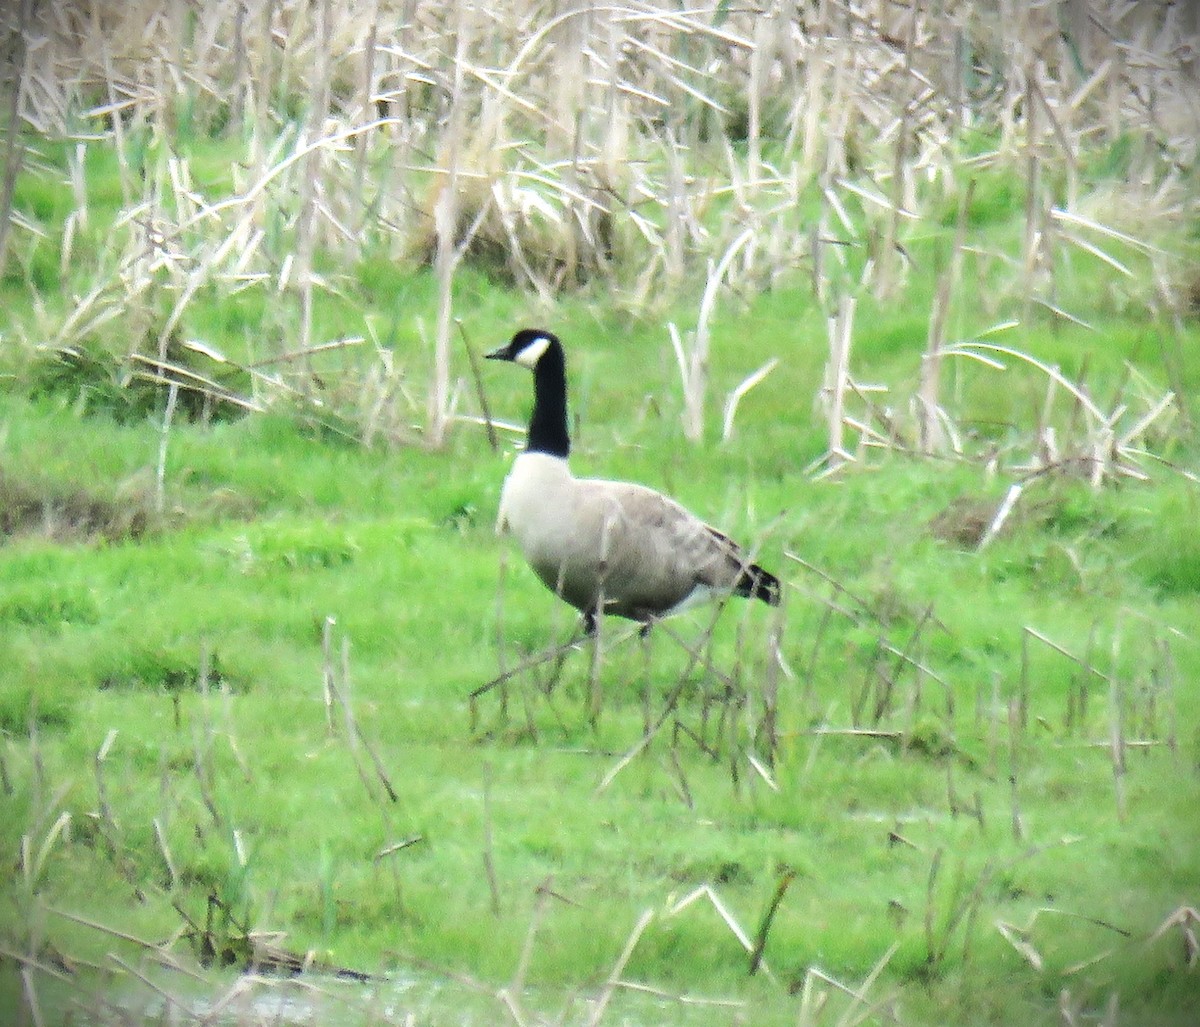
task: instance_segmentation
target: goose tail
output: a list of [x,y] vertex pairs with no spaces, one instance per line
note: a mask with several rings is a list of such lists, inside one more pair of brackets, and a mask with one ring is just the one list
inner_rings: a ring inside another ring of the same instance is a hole
[[778,606],[781,600],[781,584],[778,578],[758,565],[752,564],[745,567],[734,586],[734,593],[742,597],[759,599],[772,606]]

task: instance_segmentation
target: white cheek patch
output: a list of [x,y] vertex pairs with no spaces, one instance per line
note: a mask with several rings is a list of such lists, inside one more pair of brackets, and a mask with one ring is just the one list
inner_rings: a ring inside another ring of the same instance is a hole
[[521,349],[515,358],[515,362],[527,368],[532,370],[550,345],[550,340],[544,336],[537,336]]

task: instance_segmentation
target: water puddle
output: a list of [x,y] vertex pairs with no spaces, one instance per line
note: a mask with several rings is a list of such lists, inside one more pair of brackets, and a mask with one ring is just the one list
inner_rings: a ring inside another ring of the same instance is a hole
[[169,1027],[374,1027],[378,1025],[437,1027],[476,1027],[537,1022],[588,1023],[603,1002],[601,1024],[633,1027],[644,1025],[712,1025],[715,1011],[724,1023],[744,1006],[739,1002],[668,996],[651,989],[559,993],[527,991],[519,996],[434,974],[400,972],[364,981],[345,980],[332,975],[306,974],[288,978],[248,974],[236,976],[157,967],[136,969],[131,976],[39,986],[38,998],[42,1022],[107,1027],[152,1024]]

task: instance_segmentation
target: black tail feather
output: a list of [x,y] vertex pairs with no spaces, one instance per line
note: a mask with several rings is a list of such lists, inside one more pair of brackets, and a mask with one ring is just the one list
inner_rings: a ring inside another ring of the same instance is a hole
[[778,606],[781,600],[781,583],[777,577],[757,565],[752,564],[745,568],[734,587],[734,593],[742,597],[759,599],[772,606]]

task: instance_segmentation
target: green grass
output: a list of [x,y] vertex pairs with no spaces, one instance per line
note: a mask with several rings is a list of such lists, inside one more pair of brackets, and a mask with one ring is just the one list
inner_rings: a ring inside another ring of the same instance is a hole
[[[743,763],[738,780],[680,741],[689,808],[662,740],[596,798],[593,788],[641,729],[642,657],[616,649],[605,663],[606,708],[594,733],[584,721],[585,657],[573,657],[552,709],[524,685],[538,737],[512,737],[525,721],[514,693],[508,731],[489,741],[471,740],[465,696],[497,671],[497,583],[502,552],[489,527],[504,466],[475,431],[458,431],[447,453],[373,452],[319,442],[272,418],[176,429],[167,473],[175,514],[135,542],[9,541],[0,562],[0,685],[12,792],[2,858],[17,867],[22,834],[38,845],[61,808],[72,813],[71,838],[53,845],[31,899],[16,882],[5,900],[10,939],[27,944],[29,910],[49,906],[161,938],[179,922],[172,899],[199,919],[210,890],[259,928],[287,930],[289,946],[364,969],[413,958],[499,983],[515,968],[540,882],[572,901],[546,915],[529,972],[539,990],[594,981],[615,958],[638,915],[709,883],[752,932],[784,867],[799,873],[773,925],[766,954],[779,980],[799,982],[810,964],[847,981],[862,980],[893,939],[900,945],[884,976],[912,1022],[935,1022],[948,1012],[1006,1023],[1018,1007],[1049,1023],[1060,986],[1096,1005],[1119,987],[1123,1008],[1165,1009],[1189,993],[1174,948],[1140,946],[1172,909],[1195,900],[1198,707],[1186,684],[1200,668],[1194,639],[1173,638],[1173,693],[1147,674],[1170,627],[1187,633],[1198,601],[1188,533],[1196,498],[1181,478],[1095,494],[1082,485],[1045,487],[1027,520],[979,555],[932,537],[930,522],[955,499],[998,492],[979,472],[897,460],[820,485],[804,480],[772,431],[766,391],[747,404],[736,441],[718,449],[682,447],[667,424],[624,428],[603,333],[576,361],[587,421],[577,467],[669,485],[689,503],[745,534],[783,510],[762,557],[791,583],[782,650],[801,678],[783,685],[776,794]],[[1021,681],[1021,629],[1028,624],[1080,656],[1095,629],[1095,663],[1156,694],[1158,736],[1173,704],[1182,748],[1130,752],[1126,822],[1118,821],[1107,749],[1109,714],[1107,689],[1093,683],[1087,720],[1068,737],[1063,717],[1079,668],[1044,646],[1029,661],[1030,722],[1019,757],[1023,839],[1010,831],[1008,729],[990,705],[993,680],[1004,703]],[[13,447],[9,473],[64,479],[81,466],[82,484],[100,491],[139,475],[156,447],[152,425],[120,425],[7,395],[0,402]],[[701,903],[651,924],[627,975],[669,989],[742,996],[772,1018],[789,1007],[778,988],[745,976],[746,956],[711,906]],[[923,658],[957,695],[954,720],[945,721],[940,685],[924,681],[924,710],[906,751],[888,742],[808,734],[811,725],[847,726],[881,632],[902,647],[930,602],[942,626],[924,639]],[[363,751],[365,785],[342,729],[327,733],[321,683],[324,618],[336,617],[335,648],[347,642],[354,713],[399,794],[385,802]],[[571,620],[512,558],[502,604],[508,662],[561,636]],[[857,627],[835,618],[808,672],[828,586],[782,557],[786,547],[835,577],[872,612]],[[746,675],[761,672],[764,611],[737,608],[718,632],[718,661],[730,665],[736,625],[741,625]],[[35,935],[80,958],[101,957],[112,941],[52,916]],[[1048,905],[1032,936],[1048,964],[1037,974],[997,935],[994,920],[1018,923]],[[114,846],[97,824],[94,755],[111,729],[118,731],[102,771],[119,835]],[[652,644],[648,687],[658,703],[682,665],[663,636]],[[507,415],[521,408],[526,381],[495,378],[494,404]],[[933,896],[933,963],[923,924],[933,853],[943,861]],[[489,831],[501,905],[494,918],[482,859]],[[981,880],[972,925],[944,926]],[[179,876],[172,886],[152,828],[159,817]],[[49,457],[67,431],[81,442],[74,461]],[[376,852],[413,833],[423,841],[377,863]],[[1117,952],[1083,972],[1061,975],[1116,943]],[[1106,920],[1130,932],[1127,938],[1061,913]],[[215,817],[197,780],[196,759],[203,761]],[[1163,556],[1163,530],[1184,560]],[[121,864],[147,898],[135,903]],[[952,770],[959,809],[951,808],[946,775]],[[35,773],[29,718],[38,721]],[[681,716],[697,726],[694,695]],[[695,634],[698,615],[677,627]]]
[[[1096,1017],[1115,994],[1130,1023],[1183,1024],[1200,1001],[1200,977],[1184,964],[1180,931],[1150,940],[1173,910],[1200,902],[1200,731],[1196,485],[1168,468],[1100,490],[1054,474],[1029,483],[1004,533],[980,552],[960,541],[993,515],[1015,474],[891,452],[819,482],[803,472],[827,445],[814,400],[826,358],[825,313],[800,285],[722,303],[714,323],[706,439],[684,442],[677,371],[661,316],[632,318],[599,289],[582,291],[548,312],[468,266],[456,281],[456,307],[477,350],[534,321],[558,329],[569,349],[577,472],[647,481],[756,546],[788,586],[783,613],[730,605],[713,632],[712,671],[693,671],[680,700],[674,749],[666,731],[598,794],[598,787],[680,679],[688,660],[666,631],[611,647],[603,660],[604,709],[588,724],[588,652],[572,653],[551,697],[532,673],[482,697],[473,731],[467,697],[501,670],[567,636],[575,622],[491,530],[513,437],[493,454],[480,427],[457,425],[444,449],[353,442],[354,397],[374,365],[373,346],[315,357],[313,392],[329,402],[218,421],[178,418],[169,434],[162,509],[155,500],[162,395],[127,408],[119,374],[103,376],[109,402],[89,402],[97,377],[44,375],[26,347],[5,350],[0,409],[0,721],[5,790],[1,803],[0,1005],[19,992],[11,951],[113,965],[145,953],[62,912],[157,942],[204,913],[212,895],[252,929],[286,931],[286,948],[370,972],[412,970],[432,1023],[504,1015],[489,993],[511,979],[536,918],[524,1001],[545,1015],[600,987],[644,909],[656,911],[623,976],[670,992],[743,1001],[746,1023],[795,1023],[810,967],[857,987],[895,943],[868,1001],[891,995],[902,1023],[1060,1023],[1060,993]],[[1127,361],[1157,390],[1200,381],[1200,329],[1186,320],[1170,371],[1156,343],[1171,327],[1111,301],[1090,260],[1063,269],[1063,303],[1082,302],[1098,334],[1038,314],[1009,343],[1086,380],[1102,409],[1113,410]],[[418,421],[437,283],[426,273],[367,251],[356,265],[322,267],[337,288],[317,294],[313,338],[361,335],[380,343],[418,402],[395,413],[394,425]],[[81,266],[60,274],[53,238],[69,208],[43,175],[22,175],[17,209],[44,222],[52,241],[31,244],[3,282],[26,340],[64,315],[106,254],[100,236],[121,202],[114,164],[93,156],[87,175],[95,217]],[[857,380],[889,385],[888,406],[903,406],[914,385],[950,221],[907,244],[914,268],[902,302],[861,301],[852,358]],[[983,440],[1028,448],[1047,382],[1018,361],[1002,372],[963,362],[946,373],[947,405]],[[298,333],[294,298],[209,288],[190,304],[180,330],[243,362],[275,352]],[[998,249],[1019,238],[1019,182],[1003,176],[977,192],[970,230]],[[761,711],[773,625],[784,661],[771,788],[746,758]],[[967,338],[1019,308],[1012,279],[991,267],[979,273],[997,295],[955,301],[947,337]],[[783,875],[793,872],[764,949],[773,976],[748,974],[748,956],[710,901],[678,902],[706,885],[752,937]],[[613,1012],[634,1022],[712,1022],[712,1011],[622,993]],[[528,376],[485,366],[492,413],[519,423],[530,405]],[[742,400],[732,438],[718,440],[723,397],[771,356],[780,366]],[[1195,472],[1196,442],[1177,423],[1152,441],[1160,456]],[[1155,744],[1129,750],[1119,806],[1110,747],[1116,702],[1126,738]],[[85,969],[60,993],[40,977],[48,1002],[103,991],[105,972]],[[102,353],[128,356],[130,324],[121,318],[89,340]],[[325,701],[326,633],[334,675],[362,737]],[[205,191],[228,187],[216,147],[196,150]],[[1023,929],[1043,962],[1038,969],[1000,934],[997,921]],[[669,625],[686,640],[699,638],[712,611],[697,611]],[[1060,395],[1048,417],[1068,438],[1075,411]],[[689,328],[694,308],[682,297],[665,314]],[[159,296],[137,329],[156,339]],[[1012,733],[1009,705],[1025,698],[1025,726]],[[484,982],[484,995],[457,990],[454,974]],[[722,703],[724,673],[745,706]],[[44,315],[29,310],[31,288],[44,296]],[[387,798],[372,752],[397,796]]]

